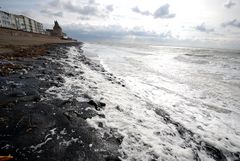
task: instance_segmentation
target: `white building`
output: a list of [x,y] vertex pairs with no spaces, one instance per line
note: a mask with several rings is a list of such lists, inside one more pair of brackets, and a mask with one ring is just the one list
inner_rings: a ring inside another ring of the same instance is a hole
[[0,27],[4,27],[9,28],[17,29],[17,25],[16,23],[15,16],[12,14],[2,11],[0,11]]
[[43,29],[43,25],[40,23],[36,21],[35,20],[36,32],[39,33],[45,34],[45,31]]
[[10,18],[8,13],[4,12],[0,12],[0,26],[3,27],[11,27]]
[[0,27],[2,27],[14,29],[21,30],[29,32],[39,33],[44,34],[43,25],[40,23],[30,18],[23,15],[17,15],[5,12],[4,11],[0,11]]
[[16,17],[17,29],[20,30],[26,31],[25,21],[24,20],[24,16],[18,15],[16,15]]

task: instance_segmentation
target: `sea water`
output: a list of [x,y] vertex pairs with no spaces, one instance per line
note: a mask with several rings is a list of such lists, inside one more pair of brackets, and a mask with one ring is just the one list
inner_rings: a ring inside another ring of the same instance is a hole
[[[83,54],[95,62],[102,65],[106,70],[124,82],[124,87],[107,80],[100,72],[93,70],[88,66],[77,60],[78,51],[73,47],[69,49],[68,65],[76,66],[80,66],[84,73],[85,80],[83,81],[76,78],[65,78],[66,82],[63,92],[67,96],[69,91],[77,90],[76,85],[81,90],[77,93],[86,93],[93,98],[102,101],[106,103],[106,107],[100,112],[105,115],[105,118],[97,116],[87,120],[89,124],[103,133],[110,132],[114,135],[121,135],[123,139],[119,150],[122,155],[120,159],[130,161],[155,161],[153,160],[165,161],[180,160],[178,161],[201,160],[207,161],[216,160],[235,160],[239,159],[240,151],[240,52],[220,49],[206,49],[183,47],[174,47],[153,45],[95,44],[86,43],[83,47]],[[103,127],[97,127],[99,122],[103,122]]]

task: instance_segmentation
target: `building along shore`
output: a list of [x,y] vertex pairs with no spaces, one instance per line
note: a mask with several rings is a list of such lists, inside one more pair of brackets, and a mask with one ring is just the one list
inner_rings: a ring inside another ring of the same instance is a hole
[[29,32],[44,34],[46,34],[46,33],[43,28],[43,24],[35,20],[23,15],[18,15],[10,13],[4,11],[0,11],[0,27],[8,28],[13,29]]
[[0,10],[0,54],[2,50],[3,47],[4,49],[7,45],[20,46],[24,46],[39,45],[57,43],[69,43],[76,42],[76,40],[72,40],[74,39],[68,37],[63,31],[62,33],[62,29],[56,20],[55,22],[54,20],[54,25],[52,29],[47,29],[46,31],[43,27],[43,24],[35,20],[23,15],[18,15],[10,13],[3,11]]

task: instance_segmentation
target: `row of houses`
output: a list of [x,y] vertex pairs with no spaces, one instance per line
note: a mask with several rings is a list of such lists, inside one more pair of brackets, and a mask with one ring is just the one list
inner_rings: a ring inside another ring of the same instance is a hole
[[18,15],[9,13],[4,11],[0,11],[0,27],[10,28],[13,29],[25,31],[29,32],[45,34],[45,32],[42,24],[30,18],[23,15]]

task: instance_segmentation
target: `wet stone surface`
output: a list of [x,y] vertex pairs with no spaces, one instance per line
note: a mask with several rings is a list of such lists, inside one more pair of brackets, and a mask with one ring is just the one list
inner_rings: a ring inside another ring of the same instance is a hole
[[[26,160],[69,161],[117,161],[119,156],[118,149],[121,142],[119,138],[109,137],[103,137],[94,129],[87,124],[86,119],[97,115],[97,110],[101,110],[105,106],[105,102],[96,102],[90,99],[85,102],[80,102],[73,98],[66,100],[61,100],[44,92],[52,86],[61,87],[65,80],[60,76],[63,72],[62,65],[53,60],[63,59],[67,57],[66,52],[67,46],[61,45],[56,45],[49,48],[47,52],[42,56],[35,58],[29,58],[19,57],[13,61],[5,60],[7,63],[16,64],[20,64],[21,68],[13,69],[10,74],[0,76],[0,156],[6,156],[11,155],[16,160]],[[73,73],[68,73],[69,77],[73,76]]]

